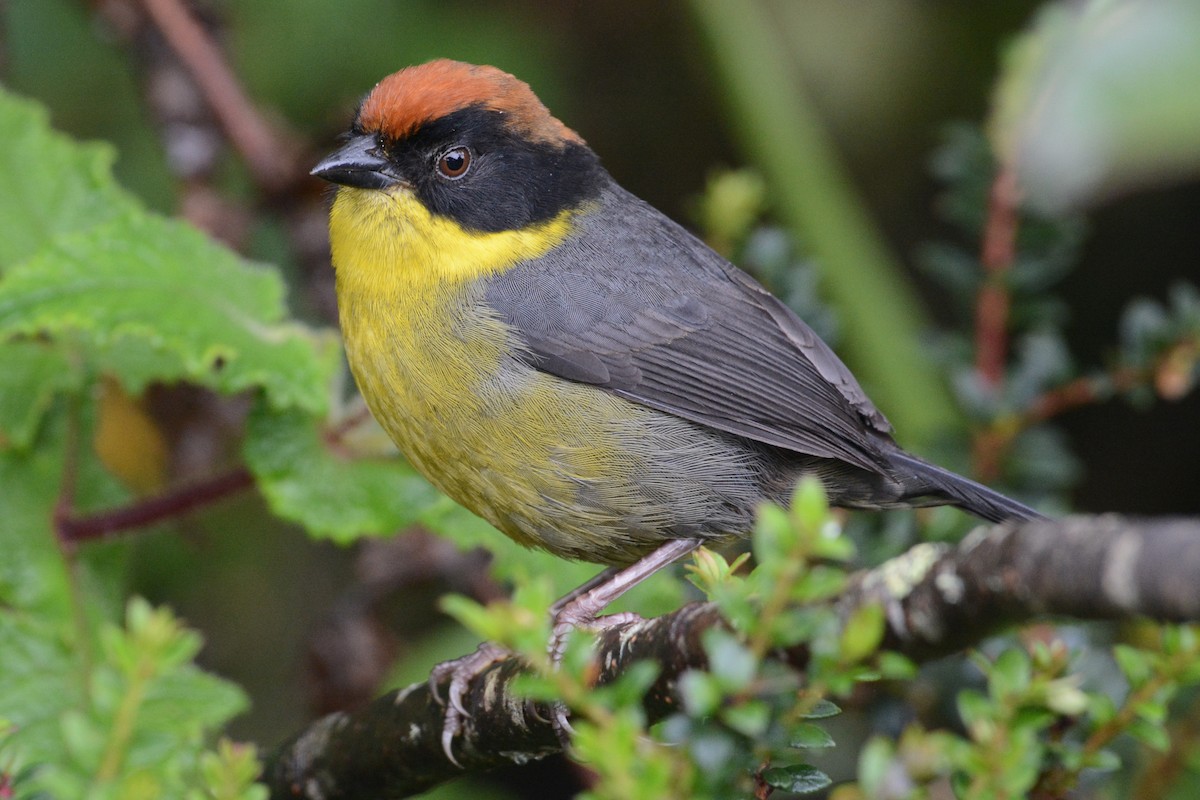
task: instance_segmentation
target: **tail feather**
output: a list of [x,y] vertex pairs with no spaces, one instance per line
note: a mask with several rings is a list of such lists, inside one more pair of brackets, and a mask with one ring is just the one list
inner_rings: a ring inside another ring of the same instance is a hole
[[944,496],[947,501],[987,521],[994,522],[1046,519],[1045,515],[1025,505],[983,485],[905,452],[899,451],[891,454],[893,461],[902,465],[917,475],[925,484],[923,494],[936,493]]

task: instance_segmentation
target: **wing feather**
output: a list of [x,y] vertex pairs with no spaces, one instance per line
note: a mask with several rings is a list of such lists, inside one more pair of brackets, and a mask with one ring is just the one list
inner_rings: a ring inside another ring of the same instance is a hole
[[539,369],[560,377],[604,388],[620,396],[703,425],[804,454],[837,459],[875,472],[888,463],[879,446],[889,439],[890,426],[839,359],[804,322],[745,273],[732,266],[676,224],[613,184],[603,195],[597,209],[579,217],[574,238],[542,258],[525,263],[490,279],[486,302],[521,336],[524,358]]

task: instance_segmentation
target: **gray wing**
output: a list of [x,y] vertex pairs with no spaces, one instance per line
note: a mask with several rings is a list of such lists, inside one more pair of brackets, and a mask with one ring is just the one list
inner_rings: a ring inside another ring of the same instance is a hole
[[490,279],[486,300],[525,341],[524,358],[537,368],[566,379],[602,387],[622,397],[716,429],[805,454],[838,459],[875,472],[888,462],[878,448],[891,428],[840,360],[790,309],[665,216],[614,186],[605,193],[598,208],[578,219],[578,231],[567,246]]

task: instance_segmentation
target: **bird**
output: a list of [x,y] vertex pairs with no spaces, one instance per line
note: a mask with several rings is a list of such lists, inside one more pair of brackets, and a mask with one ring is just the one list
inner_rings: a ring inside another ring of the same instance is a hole
[[[889,424],[833,350],[783,302],[680,225],[618,185],[582,137],[551,114],[527,83],[497,68],[442,59],[403,68],[381,80],[360,103],[342,146],[319,162],[311,174],[337,185],[328,224],[340,323],[349,365],[368,408],[405,456],[433,485],[519,543],[566,558],[606,565],[607,569],[554,606],[555,637],[574,627],[595,625],[601,611],[629,588],[705,544],[719,544],[748,535],[760,503],[785,504],[802,476],[816,477],[834,506],[868,510],[951,504],[987,521],[1035,519],[1042,515],[1011,498],[900,449]],[[452,739],[468,711],[462,704],[469,680],[497,654],[485,644],[475,656],[453,662],[442,744],[452,761]]]

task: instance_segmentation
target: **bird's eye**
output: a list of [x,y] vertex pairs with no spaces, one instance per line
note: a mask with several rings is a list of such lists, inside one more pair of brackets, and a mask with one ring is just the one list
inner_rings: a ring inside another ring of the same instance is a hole
[[456,146],[445,151],[438,157],[437,168],[440,174],[447,179],[456,180],[464,176],[470,168],[472,160],[471,150],[464,146]]

